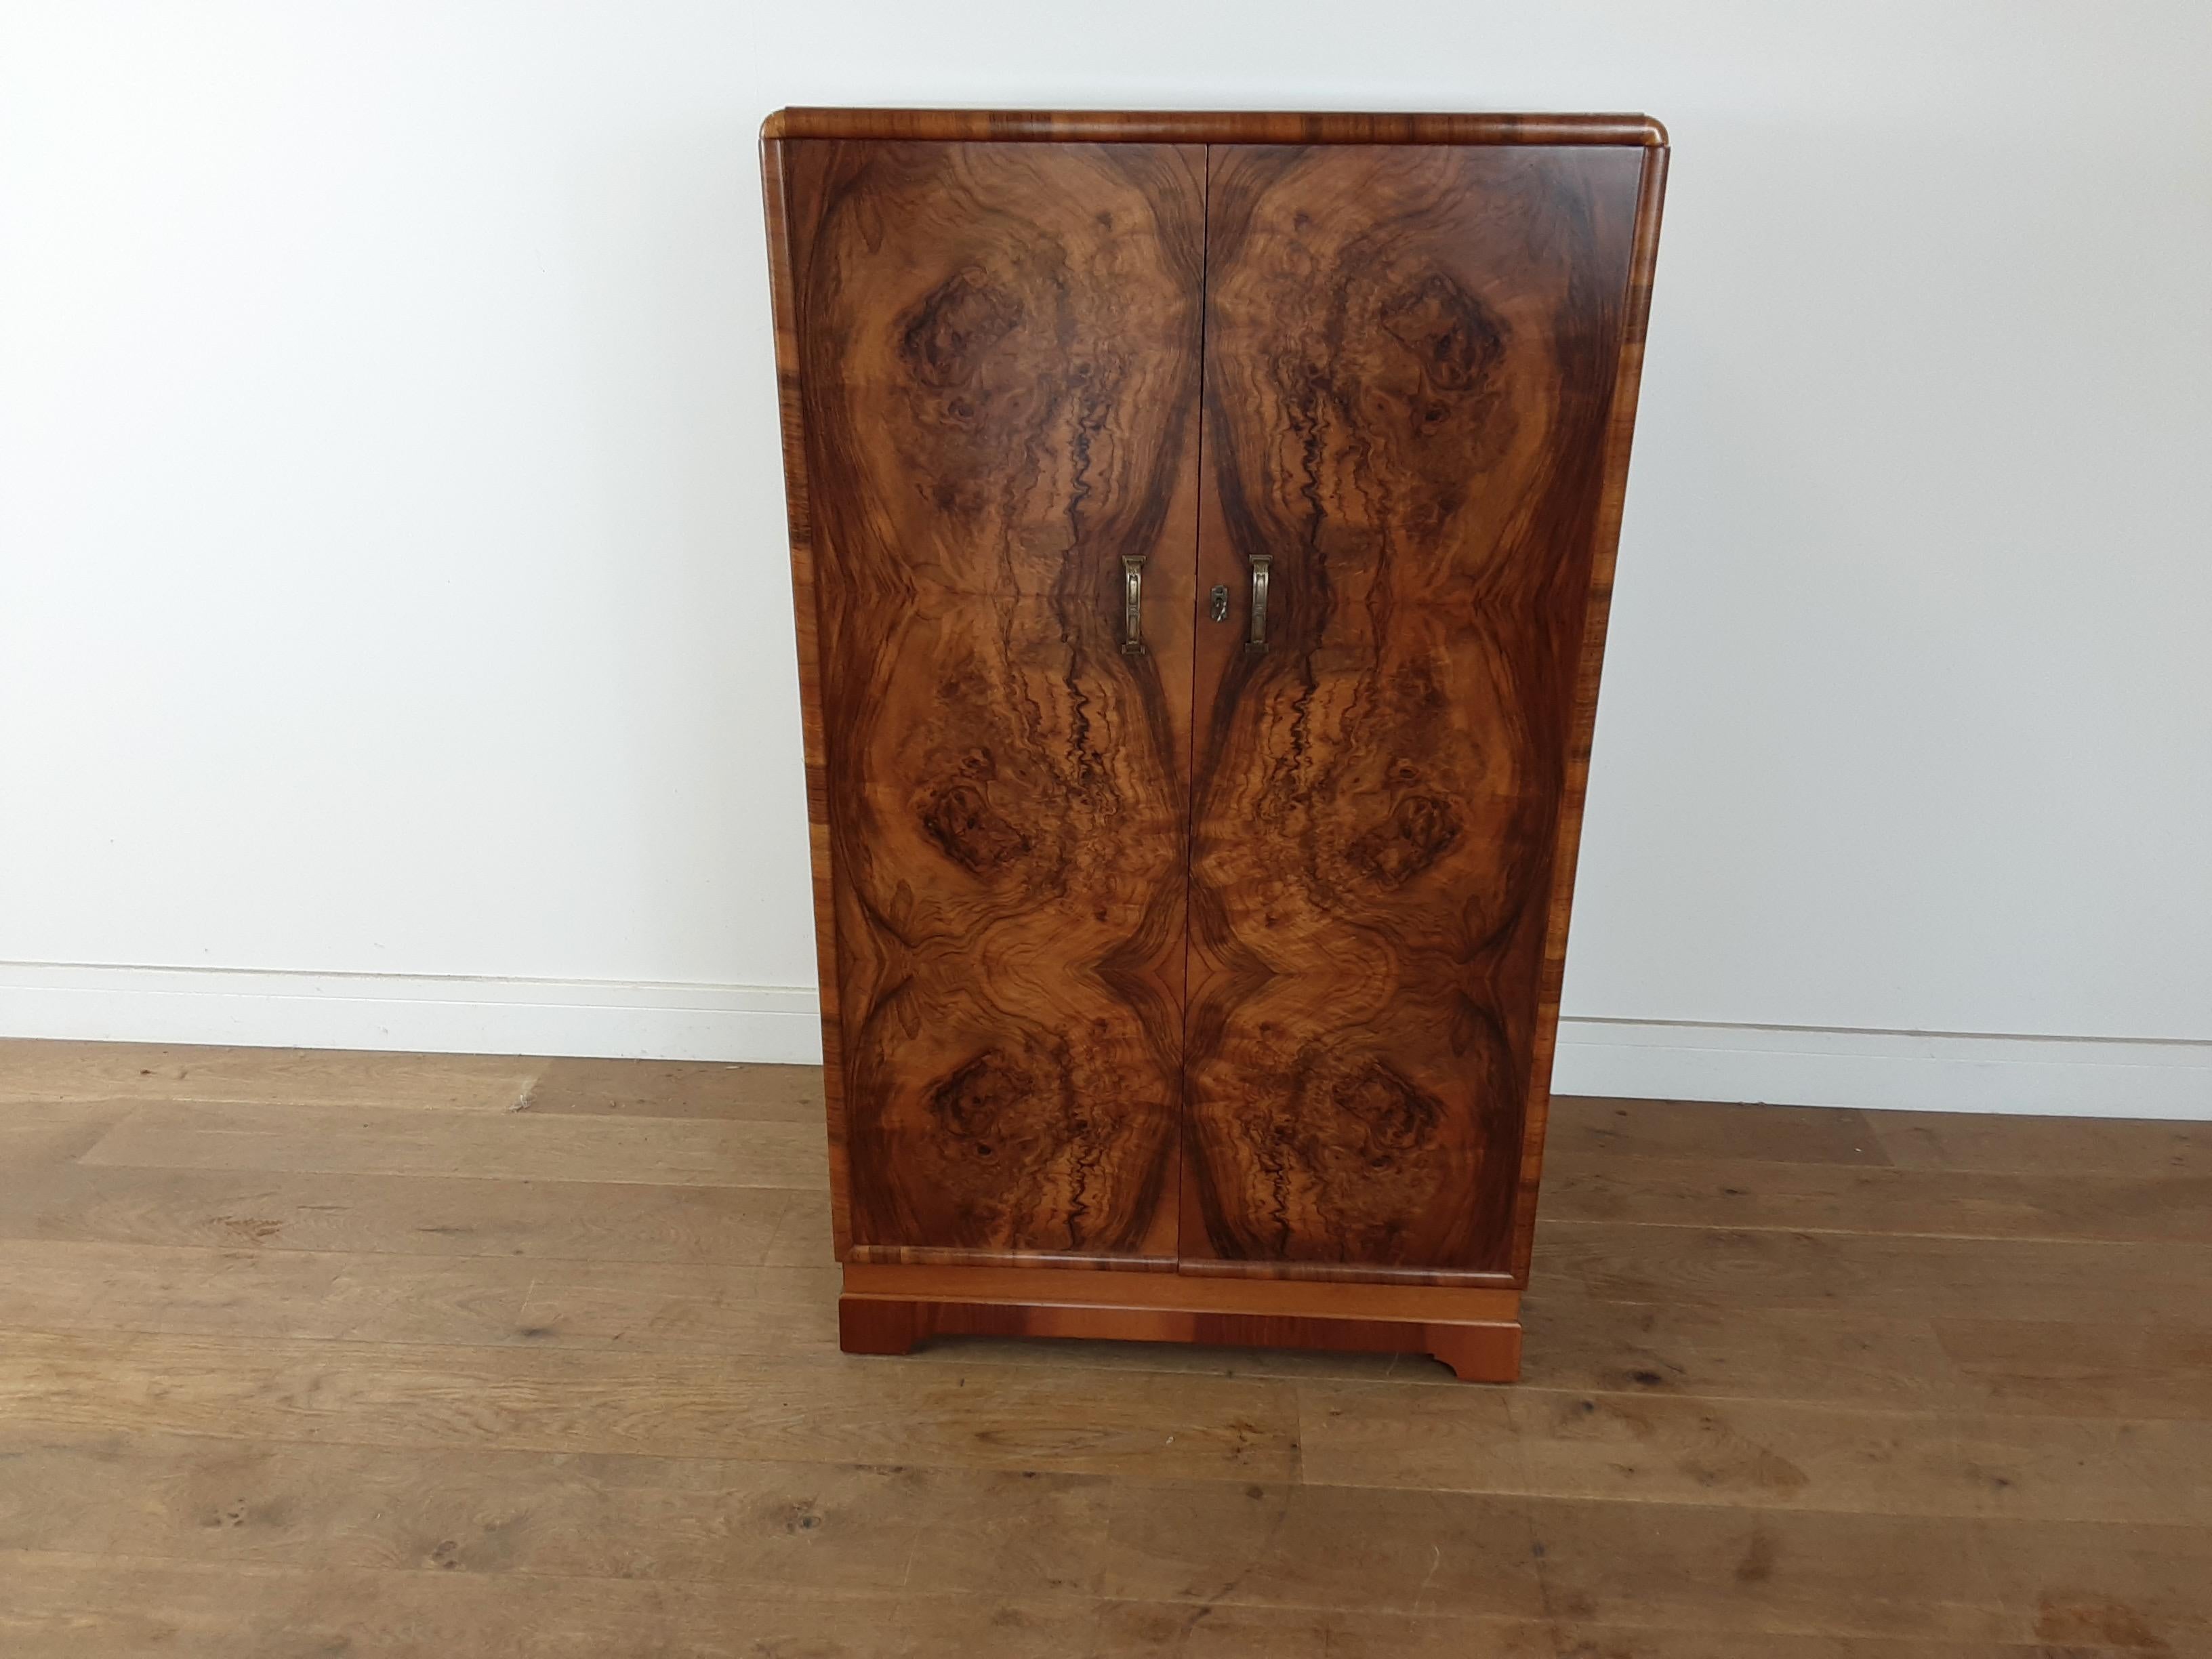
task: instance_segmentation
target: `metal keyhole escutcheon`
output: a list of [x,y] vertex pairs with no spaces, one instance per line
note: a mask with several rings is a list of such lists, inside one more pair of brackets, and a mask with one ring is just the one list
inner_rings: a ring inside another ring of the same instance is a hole
[[1227,620],[1229,613],[1230,594],[1227,586],[1215,586],[1211,589],[1209,612],[1211,620],[1217,623]]

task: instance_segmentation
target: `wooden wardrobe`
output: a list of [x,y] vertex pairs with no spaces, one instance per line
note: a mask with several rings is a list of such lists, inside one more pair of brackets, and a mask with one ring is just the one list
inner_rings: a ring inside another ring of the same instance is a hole
[[765,124],[763,149],[805,736],[842,1346],[897,1352],[934,1333],[1021,1334],[1431,1352],[1470,1379],[1516,1376],[1569,903],[1668,152],[1663,128],[1644,117],[1045,113],[789,109]]

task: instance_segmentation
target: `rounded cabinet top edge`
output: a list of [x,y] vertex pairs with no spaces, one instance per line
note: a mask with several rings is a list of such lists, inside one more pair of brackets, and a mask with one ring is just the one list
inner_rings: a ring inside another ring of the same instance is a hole
[[1476,113],[988,110],[792,106],[770,113],[761,125],[763,143],[792,139],[910,140],[929,142],[1020,142],[1291,144],[1585,144],[1667,148],[1668,131],[1656,118],[1640,113]]

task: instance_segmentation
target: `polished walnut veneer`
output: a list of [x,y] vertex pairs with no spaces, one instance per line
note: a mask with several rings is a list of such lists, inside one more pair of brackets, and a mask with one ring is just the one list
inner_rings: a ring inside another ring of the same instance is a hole
[[895,1352],[935,1331],[1014,1332],[1426,1350],[1485,1378],[1515,1374],[1573,865],[1667,152],[1662,129],[1640,117],[1167,115],[789,110],[763,137],[806,734],[836,1218],[848,1346]]

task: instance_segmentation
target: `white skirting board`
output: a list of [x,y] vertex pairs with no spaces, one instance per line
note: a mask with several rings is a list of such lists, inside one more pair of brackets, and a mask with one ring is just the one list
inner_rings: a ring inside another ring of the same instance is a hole
[[1948,1111],[2212,1120],[2212,1042],[1879,1030],[1584,1018],[1562,1019],[1553,1091],[1564,1094]]
[[[820,1057],[817,999],[811,988],[0,963],[0,1036],[270,1046],[814,1063]],[[1558,1093],[1835,1106],[2212,1120],[2212,1042],[2016,1036],[1571,1018],[1563,1020],[1553,1085]]]
[[0,963],[0,1036],[386,1050],[819,1063],[818,1000],[813,988],[732,985]]

